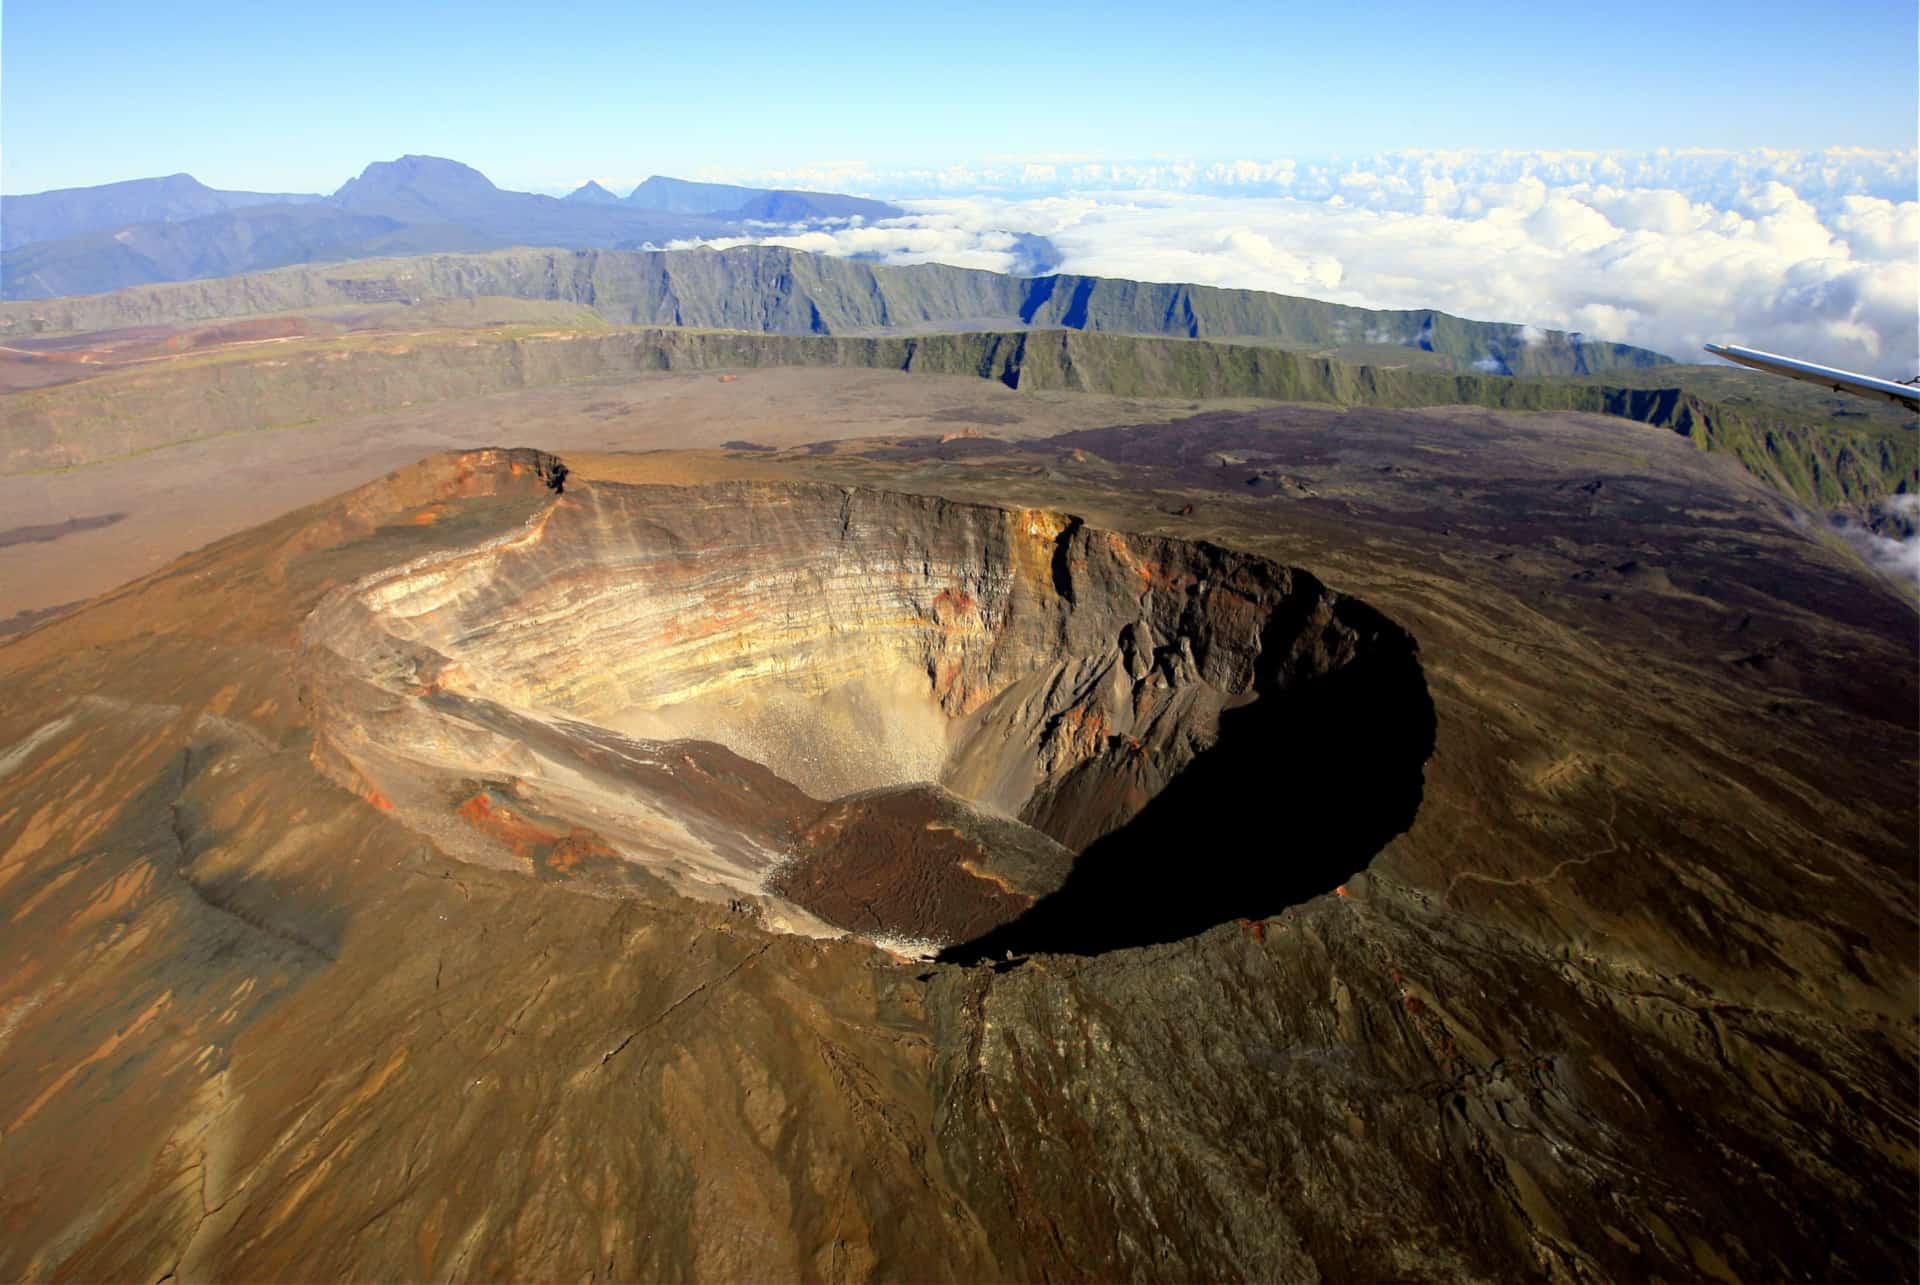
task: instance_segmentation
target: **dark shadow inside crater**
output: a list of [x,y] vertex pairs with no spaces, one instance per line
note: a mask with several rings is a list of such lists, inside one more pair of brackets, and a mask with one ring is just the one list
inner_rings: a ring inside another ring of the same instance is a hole
[[1422,799],[1424,767],[1435,745],[1436,715],[1416,652],[1381,647],[1328,674],[1285,688],[1263,684],[1256,700],[1222,714],[1217,740],[1182,770],[1128,823],[1096,841],[1081,854],[1064,884],[1015,920],[940,953],[943,962],[974,963],[1039,952],[1087,955],[1181,940],[1233,919],[1260,919],[1332,891],[1362,870],[1387,843],[1410,827]]

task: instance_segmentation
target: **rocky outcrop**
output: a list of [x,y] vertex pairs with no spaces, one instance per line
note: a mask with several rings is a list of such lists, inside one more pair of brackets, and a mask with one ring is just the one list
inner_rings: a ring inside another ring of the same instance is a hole
[[[535,869],[564,837],[699,897],[757,897],[772,921],[798,931],[822,931],[815,919],[952,946],[996,930],[991,945],[1090,950],[1195,931],[1224,918],[1279,909],[1299,879],[1323,893],[1412,817],[1432,725],[1411,637],[1303,572],[1213,546],[1099,530],[1063,513],[965,505],[898,493],[818,485],[733,483],[699,489],[601,484],[568,489],[521,527],[477,546],[384,570],[332,594],[306,624],[301,655],[316,722],[315,757],[339,779],[470,861]],[[1154,915],[1115,912],[1116,886],[1138,879],[1140,859],[1239,794],[1320,779],[1306,759],[1362,769],[1382,805],[1311,851],[1255,859],[1225,887],[1187,898],[1177,878]],[[849,900],[848,880],[891,885],[938,878],[939,896],[892,890]],[[1306,749],[1292,781],[1252,780],[1288,760],[1289,740]],[[1340,728],[1369,726],[1365,747]]]

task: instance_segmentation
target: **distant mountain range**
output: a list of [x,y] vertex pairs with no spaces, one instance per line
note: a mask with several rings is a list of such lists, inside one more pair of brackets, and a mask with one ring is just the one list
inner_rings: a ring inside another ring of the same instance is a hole
[[753,223],[889,218],[903,212],[883,202],[832,194],[689,182],[656,176],[640,184],[624,199],[591,182],[565,199],[503,190],[472,167],[438,157],[408,156],[372,164],[329,196],[212,190],[186,174],[0,199],[0,297],[26,299],[111,291],[131,286],[227,275],[288,265],[434,251],[466,252],[527,245],[580,249],[630,247],[741,234]]
[[591,181],[563,198],[502,190],[472,167],[438,157],[409,156],[373,164],[327,197],[217,191],[185,175],[3,199],[0,215],[8,236],[72,229],[64,235],[12,245],[0,255],[0,299],[0,336],[104,329],[341,306],[408,306],[437,300],[503,298],[582,305],[615,324],[730,329],[789,335],[860,336],[944,331],[1056,329],[1226,341],[1312,352],[1379,366],[1503,375],[1583,375],[1668,362],[1650,350],[1423,310],[1372,310],[1262,292],[1051,273],[1058,253],[1043,236],[1016,237],[1021,276],[935,265],[896,266],[764,246],[660,252],[658,244],[750,235],[763,225],[893,217],[903,212],[881,202],[841,195],[648,178],[624,198]]
[[0,196],[0,250],[97,231],[141,224],[182,221],[250,206],[313,203],[324,198],[308,194],[276,194],[219,190],[207,187],[186,173],[19,196]]
[[1515,375],[1578,375],[1668,363],[1668,358],[1648,350],[1508,323],[1471,321],[1432,310],[1374,310],[1256,291],[1069,275],[1019,277],[936,264],[889,266],[768,246],[659,252],[513,250],[292,268],[259,274],[86,297],[0,304],[0,336],[170,324],[245,315],[356,305],[410,306],[435,300],[496,297],[560,301],[586,306],[616,324],[713,328],[790,335],[864,336],[942,331],[1056,329],[1218,340],[1329,354],[1377,365]]

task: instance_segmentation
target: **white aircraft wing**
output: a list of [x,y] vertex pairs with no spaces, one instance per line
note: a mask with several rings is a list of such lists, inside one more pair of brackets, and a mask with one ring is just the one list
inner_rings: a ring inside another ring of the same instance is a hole
[[1833,368],[1797,359],[1731,345],[1706,344],[1706,350],[1725,359],[1756,369],[1823,386],[1833,390],[1870,398],[1884,399],[1911,411],[1920,411],[1920,387]]

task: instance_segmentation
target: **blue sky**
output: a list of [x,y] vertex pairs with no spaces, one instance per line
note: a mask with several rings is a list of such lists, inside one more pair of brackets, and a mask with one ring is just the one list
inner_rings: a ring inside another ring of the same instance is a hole
[[1626,0],[1599,7],[1520,3],[1111,4],[1098,9],[1047,3],[642,4],[497,5],[178,3],[169,5],[8,0],[0,19],[0,190],[24,192],[186,170],[214,186],[293,191],[331,190],[370,161],[418,151],[474,163],[502,186],[554,191],[588,176],[781,170],[854,160],[883,165],[965,164],[990,155],[1067,153],[1103,157],[1257,158],[1417,148],[1914,147],[1919,100],[1914,0],[1866,0],[1839,8],[1765,0],[1737,4]]

